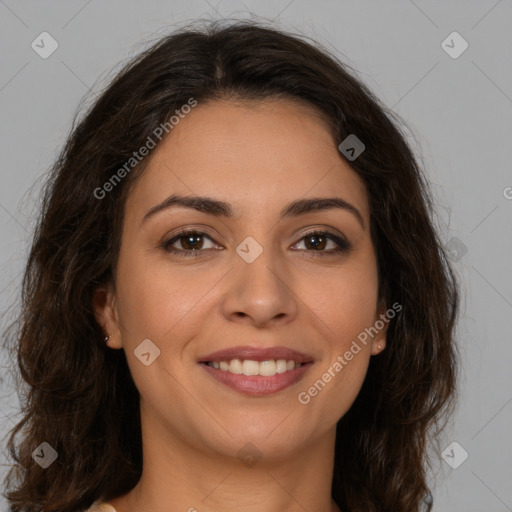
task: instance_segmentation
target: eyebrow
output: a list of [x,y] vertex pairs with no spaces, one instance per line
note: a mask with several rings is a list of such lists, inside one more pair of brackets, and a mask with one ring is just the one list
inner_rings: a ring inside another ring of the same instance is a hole
[[[210,215],[226,217],[229,218],[234,216],[234,212],[232,206],[226,202],[203,196],[184,196],[177,194],[173,194],[157,205],[151,208],[143,217],[142,224],[150,218],[162,211],[175,206],[179,206],[196,210]],[[284,207],[280,214],[280,218],[288,218],[297,216],[315,211],[321,211],[335,208],[347,211],[354,215],[365,231],[365,222],[359,210],[352,204],[339,197],[318,197],[314,198],[307,198],[295,200]]]

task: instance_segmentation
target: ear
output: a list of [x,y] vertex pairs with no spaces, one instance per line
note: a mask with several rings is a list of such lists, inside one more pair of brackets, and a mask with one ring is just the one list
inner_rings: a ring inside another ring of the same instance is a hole
[[111,348],[116,349],[123,348],[121,340],[115,293],[113,285],[109,284],[99,286],[94,292],[93,299],[93,307],[96,320],[102,326],[105,336],[109,337],[105,344]]
[[375,328],[378,329],[378,333],[373,337],[371,347],[371,355],[376,355],[383,351],[386,347],[387,331],[389,324],[390,319],[386,315],[387,308],[384,300],[380,299],[374,324]]

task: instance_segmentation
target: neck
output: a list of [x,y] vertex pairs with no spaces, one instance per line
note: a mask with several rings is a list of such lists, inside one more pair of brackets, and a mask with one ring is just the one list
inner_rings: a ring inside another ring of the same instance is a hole
[[262,512],[303,512],[308,509],[317,512],[341,512],[331,497],[331,492],[334,458],[335,426],[317,440],[290,453],[277,454],[279,447],[266,442],[263,455],[258,460],[259,450],[249,445],[245,448],[248,457],[235,457],[212,451],[203,445],[192,446],[175,433],[171,433],[161,424],[153,422],[145,428],[144,420],[142,425],[143,445],[143,470],[139,482],[128,494],[110,501],[118,512],[136,512],[144,510],[155,512],[212,512],[221,510],[225,512]]

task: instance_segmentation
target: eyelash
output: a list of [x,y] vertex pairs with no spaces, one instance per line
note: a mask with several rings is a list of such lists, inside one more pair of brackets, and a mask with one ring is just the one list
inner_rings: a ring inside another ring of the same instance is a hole
[[[318,236],[324,237],[336,243],[337,244],[337,248],[326,251],[302,250],[306,252],[313,253],[312,257],[324,257],[347,252],[351,249],[351,244],[344,239],[326,231],[315,230],[305,234],[300,238],[299,243],[307,237]],[[200,256],[200,254],[212,249],[187,250],[171,248],[171,246],[174,242],[187,235],[196,235],[205,236],[213,241],[213,240],[207,233],[192,229],[184,229],[171,238],[161,243],[162,249],[169,253],[175,254],[181,257],[189,258],[191,257],[196,258]]]

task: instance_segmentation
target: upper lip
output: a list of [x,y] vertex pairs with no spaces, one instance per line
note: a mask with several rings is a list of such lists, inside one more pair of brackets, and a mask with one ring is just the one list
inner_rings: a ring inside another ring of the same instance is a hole
[[307,354],[283,346],[269,347],[265,348],[248,346],[238,346],[220,350],[199,358],[198,363],[213,362],[228,361],[233,359],[261,361],[282,359],[295,361],[297,363],[307,363],[313,361],[313,357]]

